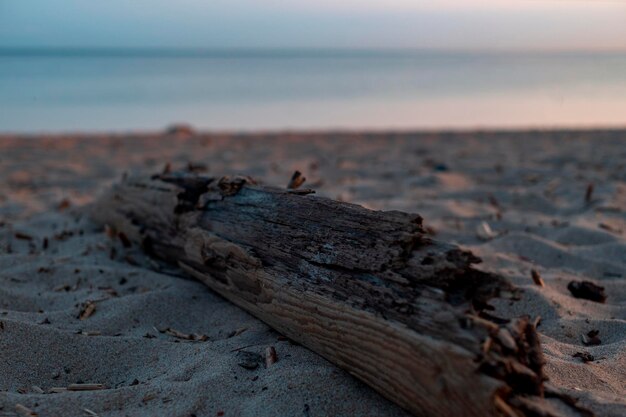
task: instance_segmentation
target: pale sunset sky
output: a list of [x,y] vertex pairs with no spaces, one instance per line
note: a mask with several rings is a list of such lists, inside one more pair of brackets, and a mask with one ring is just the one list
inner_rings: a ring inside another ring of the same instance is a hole
[[626,50],[626,1],[542,0],[306,0],[132,0],[87,1],[83,0],[0,0],[0,47],[22,47],[205,48],[411,48],[478,50]]

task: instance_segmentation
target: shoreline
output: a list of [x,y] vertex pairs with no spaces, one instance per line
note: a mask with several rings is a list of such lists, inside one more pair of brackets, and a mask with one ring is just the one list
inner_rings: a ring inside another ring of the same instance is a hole
[[[466,127],[452,128],[364,128],[319,128],[303,129],[299,128],[267,129],[215,129],[198,129],[185,123],[174,123],[162,129],[122,129],[118,131],[109,129],[97,130],[41,131],[29,132],[15,131],[0,131],[0,140],[15,139],[15,138],[33,140],[41,139],[86,137],[91,138],[122,138],[168,136],[198,137],[223,136],[247,136],[251,137],[268,136],[276,137],[292,135],[299,136],[313,136],[336,135],[348,136],[355,135],[382,136],[411,136],[449,135],[460,136],[485,135],[496,136],[522,134],[592,134],[596,135],[617,134],[626,134],[626,125],[607,125],[571,127],[566,126],[508,127],[482,127],[470,128]],[[182,135],[172,134],[166,132],[173,127],[182,127],[186,129],[190,129],[192,133]]]

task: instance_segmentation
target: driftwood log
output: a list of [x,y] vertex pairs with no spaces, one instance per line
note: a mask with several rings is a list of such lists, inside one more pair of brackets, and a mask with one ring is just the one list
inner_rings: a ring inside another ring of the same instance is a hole
[[503,278],[471,268],[479,259],[455,246],[434,240],[424,232],[419,215],[396,212],[371,211],[360,206],[307,195],[303,192],[260,186],[248,177],[207,178],[191,173],[169,173],[148,178],[127,178],[115,186],[93,206],[93,218],[125,234],[152,255],[176,264],[218,293],[279,331],[328,359],[417,416],[527,416],[592,415],[564,395],[546,389],[542,371],[543,359],[535,324],[530,318],[500,319],[487,314],[491,297],[516,298],[516,290]]

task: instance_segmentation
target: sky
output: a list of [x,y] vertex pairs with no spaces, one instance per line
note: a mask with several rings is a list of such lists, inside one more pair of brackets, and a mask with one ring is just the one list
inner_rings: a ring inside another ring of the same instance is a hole
[[282,0],[0,0],[0,47],[28,47],[196,48],[402,48],[472,50],[626,50],[626,1],[574,0]]

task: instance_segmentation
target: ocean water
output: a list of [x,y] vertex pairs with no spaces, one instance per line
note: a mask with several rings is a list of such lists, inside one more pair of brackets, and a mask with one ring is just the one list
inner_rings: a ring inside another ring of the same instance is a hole
[[38,50],[0,49],[0,132],[120,131],[163,128],[172,123],[185,122],[202,129],[220,130],[345,129],[436,129],[544,127],[589,127],[626,126],[626,53],[466,53],[411,51],[322,51],[276,50],[272,51]]

